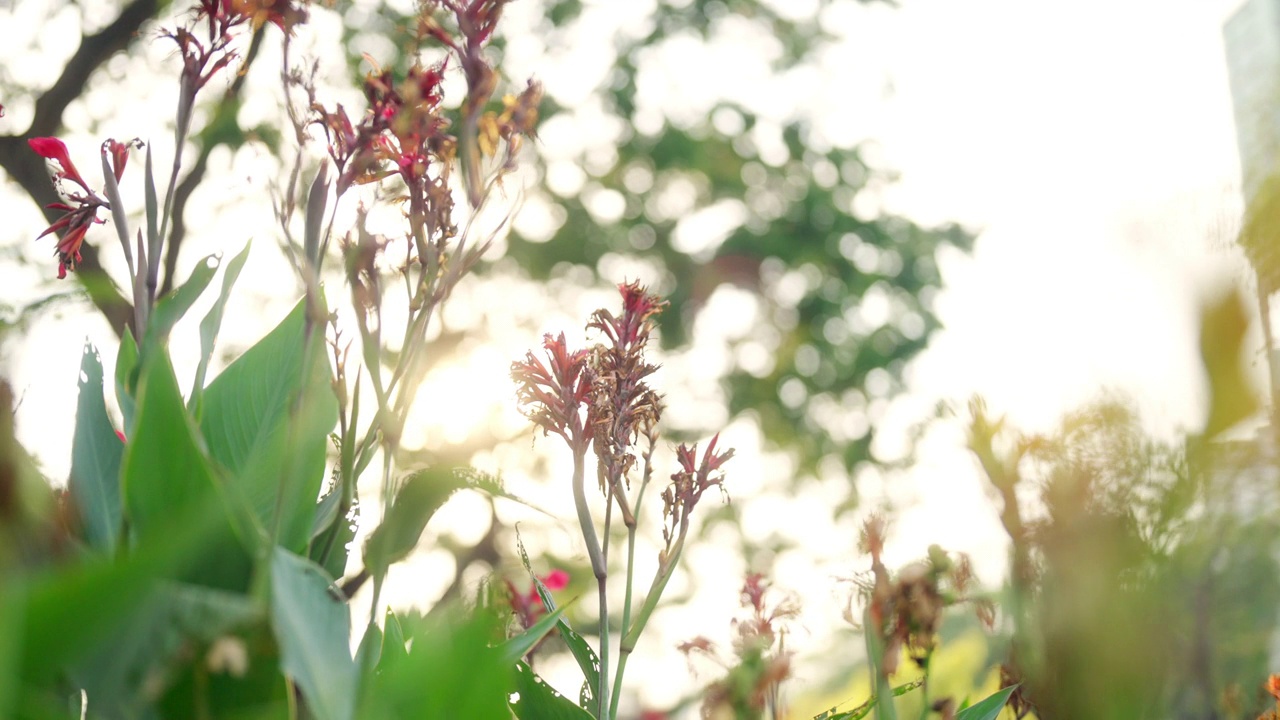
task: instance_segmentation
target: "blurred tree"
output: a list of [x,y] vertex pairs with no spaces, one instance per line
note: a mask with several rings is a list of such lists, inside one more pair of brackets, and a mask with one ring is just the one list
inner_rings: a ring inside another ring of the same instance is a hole
[[1267,707],[1255,693],[1269,674],[1271,640],[1277,626],[1274,608],[1280,594],[1274,460],[1267,456],[1266,439],[1207,443],[1197,436],[1175,446],[1147,436],[1131,403],[1111,396],[1067,415],[1053,435],[1016,438],[1013,452],[997,460],[1001,422],[988,420],[976,404],[971,442],[992,484],[1005,498],[1003,522],[1013,541],[1017,570],[1003,608],[1015,625],[1012,655],[1005,665],[1005,679],[1024,683],[1017,702],[1030,703],[1038,718],[1253,717]]

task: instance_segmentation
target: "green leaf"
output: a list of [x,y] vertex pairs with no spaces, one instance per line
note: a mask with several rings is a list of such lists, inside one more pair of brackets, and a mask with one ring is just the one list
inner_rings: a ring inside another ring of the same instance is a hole
[[342,493],[335,488],[322,497],[317,504],[313,520],[310,536],[313,541],[329,529],[332,524],[337,518],[337,512]]
[[[255,527],[242,499],[217,479],[215,472],[202,448],[192,421],[183,402],[174,373],[166,353],[157,351],[144,365],[138,385],[137,414],[133,435],[126,445],[123,466],[123,497],[128,525],[138,542],[168,542],[166,535],[172,531],[172,518],[207,508],[222,519],[222,537],[201,548],[188,559],[182,578],[201,584],[237,589],[247,585],[250,563],[244,547],[254,547],[261,542],[262,530]],[[240,535],[243,548],[234,538]]]
[[161,520],[170,516],[174,511],[208,499],[214,485],[214,475],[199,446],[193,424],[186,411],[173,369],[166,354],[162,352],[155,354],[140,376],[137,392],[137,416],[132,438],[128,438],[124,462],[124,498],[131,529],[141,538],[145,538]]
[[283,672],[293,678],[307,699],[310,710],[319,720],[346,720],[354,717],[357,685],[356,665],[349,651],[350,619],[348,606],[337,601],[329,591],[332,581],[317,565],[282,548],[276,547],[271,565],[272,613],[274,628],[282,653],[281,665]]
[[149,353],[166,343],[173,328],[203,293],[213,278],[221,262],[220,255],[209,255],[196,265],[188,280],[164,298],[157,302],[147,323],[142,350],[144,354]]
[[508,640],[499,646],[504,661],[513,664],[522,658],[556,626],[557,622],[567,606],[563,606],[547,614],[523,633]]
[[1005,706],[1009,698],[1018,686],[1014,685],[1000,690],[974,705],[959,711],[956,715],[956,720],[994,720]]
[[86,341],[83,351],[75,430],[72,447],[72,465],[68,484],[71,497],[78,512],[86,539],[90,546],[110,554],[115,550],[121,525],[120,467],[125,445],[116,434],[107,414],[104,397],[104,373],[101,359],[95,347]]
[[1256,411],[1257,399],[1245,370],[1247,351],[1244,345],[1251,320],[1243,298],[1236,291],[1230,291],[1205,301],[1201,310],[1200,327],[1200,351],[1209,382],[1209,413],[1206,421],[1205,436],[1212,437],[1231,427]]
[[379,668],[384,669],[406,660],[408,656],[404,631],[398,618],[392,610],[388,609],[386,614],[383,631],[384,635],[379,663]]
[[201,566],[210,563],[209,552],[218,548],[215,542],[227,532],[222,507],[212,503],[185,503],[172,509],[170,515],[154,519],[153,532],[140,539],[130,554],[112,559],[98,556],[34,577],[21,578],[0,588],[0,608],[6,608],[6,615],[21,617],[21,640],[16,644],[22,657],[21,675],[26,678],[50,677],[89,656],[127,616],[135,612],[161,580],[175,576],[194,562]]
[[123,416],[123,430],[127,438],[132,433],[135,405],[135,399],[139,353],[131,331],[126,330],[122,337],[117,355],[114,375],[117,401]]
[[[600,665],[598,657],[591,646],[575,631],[570,626],[566,618],[561,614],[558,621],[558,629],[562,638],[577,662],[584,676],[584,686],[580,694],[580,702],[584,708],[590,708],[596,692],[600,685]],[[532,568],[527,552],[517,529],[517,545],[522,564],[530,576],[546,610],[554,613],[557,607],[551,594]]]
[[194,416],[199,417],[200,400],[202,398],[207,370],[212,357],[214,346],[220,327],[224,311],[232,289],[247,259],[251,245],[247,242],[244,249],[229,262],[224,272],[220,294],[212,307],[200,323],[201,353],[190,396]]
[[519,698],[510,703],[511,709],[520,720],[591,720],[593,715],[553,689],[532,671],[525,662],[520,662],[516,670],[516,692]]
[[459,489],[466,486],[466,481],[453,470],[434,468],[412,474],[396,494],[394,502],[390,505],[382,522],[370,535],[364,549],[365,567],[376,576],[382,574],[392,564],[406,557],[416,545],[432,515]]
[[146,715],[155,698],[155,680],[172,674],[175,667],[184,663],[194,647],[201,647],[232,631],[258,621],[263,613],[257,603],[242,594],[177,583],[163,583],[137,605],[130,615],[114,624],[108,640],[69,673],[74,684],[92,696],[96,717],[140,717]]
[[325,466],[328,434],[337,422],[337,402],[332,393],[323,343],[314,331],[308,338],[305,301],[301,303],[275,328],[228,367],[204,391],[201,429],[212,457],[229,472],[234,485],[244,494],[260,525],[273,529],[277,543],[292,550],[302,550],[309,540]]
[[[159,248],[158,199],[154,177],[151,145],[148,141],[145,158],[144,187],[144,204],[147,228],[147,248]],[[144,264],[142,258],[138,258],[141,268]]]
[[499,649],[488,646],[488,642],[501,628],[499,619],[482,609],[468,616],[454,609],[435,610],[430,618],[403,617],[401,625],[411,645],[407,658],[379,670],[371,690],[362,696],[360,719],[387,720],[410,718],[417,720],[510,720],[508,697],[513,687],[512,670],[514,663],[508,663]]

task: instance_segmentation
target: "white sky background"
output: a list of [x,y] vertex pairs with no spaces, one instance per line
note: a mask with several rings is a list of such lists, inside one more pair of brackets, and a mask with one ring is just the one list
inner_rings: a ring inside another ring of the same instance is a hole
[[[878,164],[901,173],[897,183],[867,191],[856,202],[859,213],[886,209],[928,224],[957,219],[981,232],[972,256],[950,255],[942,266],[946,287],[936,306],[946,327],[910,368],[911,397],[893,404],[889,427],[921,418],[939,398],[962,402],[976,391],[1022,428],[1048,431],[1060,415],[1109,387],[1132,393],[1153,432],[1196,428],[1205,395],[1196,359],[1195,310],[1198,293],[1218,280],[1244,277],[1239,251],[1229,246],[1240,213],[1238,166],[1220,27],[1240,0],[1091,0],[1051,3],[1016,0],[903,0],[900,10],[848,6],[825,19],[849,41],[823,57],[822,69],[755,83],[733,78],[750,63],[755,45],[742,43],[721,63],[703,68],[728,89],[769,97],[771,93],[821,114],[820,132],[837,143],[876,138]],[[887,500],[899,508],[890,561],[919,558],[929,543],[974,553],[984,579],[996,583],[1004,565],[1004,536],[963,443],[960,426],[940,425],[925,439],[918,469],[890,483],[859,477],[865,507]],[[832,577],[859,571],[852,521],[825,525],[827,483],[752,510],[748,497],[780,483],[786,465],[752,462],[744,452],[736,461],[747,533],[798,522],[816,525],[810,550],[779,559],[775,581],[805,599],[806,611],[792,647],[821,647],[840,620]],[[53,477],[65,477],[80,346],[86,334],[111,347],[101,322],[71,318],[39,322],[24,345],[5,347],[5,366],[24,402],[19,414],[20,439],[39,454]],[[656,704],[670,703],[689,682],[683,659],[670,650],[674,643],[711,630],[706,619],[732,613],[742,567],[729,548],[708,547],[688,555],[695,567],[727,569],[721,596],[696,599],[689,611],[654,622],[662,630],[632,662],[633,679],[652,677],[644,692]],[[589,72],[590,40],[561,54],[567,68],[577,67],[585,90],[599,78]],[[657,79],[654,91],[680,97],[680,75],[691,68],[681,63]],[[578,329],[583,313],[570,309],[546,319],[547,329]],[[0,288],[9,297],[30,279],[0,265]],[[748,428],[733,427],[725,438],[743,452],[759,442]],[[517,353],[487,352],[485,366],[503,373]],[[571,87],[573,70],[548,68],[537,73]],[[96,142],[85,144],[81,170],[96,158]],[[116,245],[110,231],[97,231],[97,243]],[[257,298],[239,299],[241,313],[251,313]],[[510,401],[510,389],[496,388],[497,401]],[[0,131],[18,128],[14,118],[3,118]],[[691,375],[673,366],[668,381]],[[27,202],[10,191],[3,202]],[[893,453],[892,431],[881,449]]]

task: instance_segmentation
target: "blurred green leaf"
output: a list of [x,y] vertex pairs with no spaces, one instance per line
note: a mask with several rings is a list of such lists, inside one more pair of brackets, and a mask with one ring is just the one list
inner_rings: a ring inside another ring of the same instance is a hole
[[131,434],[134,420],[135,399],[139,353],[131,331],[126,330],[122,336],[117,355],[114,373],[116,396],[123,418],[123,431],[127,437]]
[[219,332],[225,307],[233,287],[248,257],[251,245],[247,242],[245,246],[227,265],[224,271],[220,294],[212,307],[200,323],[201,353],[190,395],[190,403],[194,417],[200,418],[200,407],[208,366],[212,356],[216,339]]
[[956,720],[995,720],[1007,703],[1009,698],[1018,686],[1014,685],[1000,690],[979,702],[958,712],[955,717]]
[[538,644],[556,625],[567,606],[563,606],[546,614],[524,632],[504,642],[500,647],[503,660],[513,664],[520,660]]
[[219,480],[203,451],[197,432],[183,402],[174,373],[166,353],[161,351],[153,354],[143,367],[138,385],[137,414],[133,437],[128,438],[123,463],[123,499],[130,531],[138,542],[165,541],[164,533],[170,530],[170,519],[202,506],[222,515],[225,532],[223,538],[211,543],[189,558],[183,578],[204,584],[232,588],[244,587],[248,580],[249,557],[233,538],[238,534],[249,548],[261,541],[261,530],[254,527],[241,500]]
[[[193,648],[202,648],[222,635],[262,619],[262,608],[250,598],[240,594],[180,583],[163,583],[134,607],[134,611],[114,625],[107,641],[70,672],[73,682],[92,697],[93,717],[144,717],[151,711],[156,698],[158,679],[170,680],[174,665],[182,664]],[[204,663],[201,656],[195,662]]]
[[1206,436],[1213,437],[1252,414],[1257,408],[1257,401],[1245,372],[1245,353],[1244,340],[1251,322],[1242,297],[1234,290],[1207,300],[1202,307],[1200,323],[1200,351],[1209,383],[1210,406],[1205,429]]
[[466,480],[451,468],[433,468],[413,473],[401,486],[380,525],[374,529],[364,547],[364,560],[366,569],[375,576],[384,573],[389,566],[407,556],[416,545],[431,517],[456,491],[467,486]]
[[401,617],[401,625],[411,646],[406,658],[381,670],[375,678],[373,688],[361,698],[360,719],[387,720],[410,718],[417,720],[510,720],[508,697],[513,687],[513,663],[509,663],[500,650],[489,646],[489,640],[501,632],[501,623],[496,617],[482,609],[468,615],[454,609],[435,610],[430,618]]
[[278,546],[271,561],[272,615],[274,628],[282,653],[281,670],[294,679],[307,699],[309,708],[319,720],[345,720],[354,717],[357,686],[356,665],[349,651],[350,623],[349,609],[330,592],[332,581],[319,566]]
[[525,662],[520,662],[517,666],[515,674],[517,699],[510,703],[511,709],[520,720],[590,720],[593,715],[556,691],[532,671]]
[[404,661],[408,655],[405,636],[400,621],[392,610],[388,609],[385,618],[383,633],[384,633],[379,668],[387,668]]
[[101,359],[95,347],[86,341],[83,351],[75,430],[72,447],[72,464],[68,484],[69,491],[77,509],[86,539],[91,546],[109,554],[114,552],[121,523],[120,468],[124,447],[107,414],[104,397],[104,373]]
[[276,528],[277,543],[293,550],[302,550],[309,540],[325,464],[328,435],[337,421],[337,402],[330,388],[323,344],[318,337],[307,338],[306,305],[302,302],[275,328],[223,371],[205,390],[200,427],[212,457],[227,470],[264,528]]

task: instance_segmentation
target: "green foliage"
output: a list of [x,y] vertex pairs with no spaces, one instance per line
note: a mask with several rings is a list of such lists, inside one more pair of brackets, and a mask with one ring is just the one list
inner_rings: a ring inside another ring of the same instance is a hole
[[217,336],[220,329],[225,308],[233,287],[248,258],[251,245],[247,242],[244,249],[229,262],[224,271],[221,290],[214,304],[200,324],[201,353],[190,395],[190,401],[195,417],[200,418],[200,403],[203,396],[205,379]]
[[1010,686],[999,691],[971,706],[963,709],[956,713],[955,720],[995,720],[1007,703],[1011,695],[1018,687]]
[[124,445],[112,426],[107,414],[104,396],[104,373],[101,360],[96,348],[86,342],[82,361],[76,426],[72,447],[72,468],[68,483],[70,497],[74,501],[86,539],[91,546],[108,554],[114,552],[121,527],[120,468]]
[[365,567],[375,574],[382,574],[393,564],[403,559],[413,550],[431,517],[456,491],[466,486],[465,480],[453,469],[432,469],[412,474],[401,487],[382,522],[371,534],[364,548]]
[[271,566],[271,605],[275,631],[281,648],[281,670],[297,682],[318,720],[346,720],[355,716],[357,680],[356,666],[349,652],[350,620],[348,607],[331,593],[332,580],[315,564],[278,547],[274,551]]
[[522,662],[517,666],[515,688],[518,698],[511,703],[511,708],[519,720],[588,720],[594,716],[571,700],[558,693],[532,671],[526,663]]
[[501,632],[496,618],[483,610],[466,616],[455,609],[443,609],[426,618],[403,616],[399,620],[410,649],[405,655],[393,654],[396,659],[374,676],[372,685],[362,696],[358,717],[375,719],[418,718],[425,720],[468,718],[479,720],[507,720],[510,716],[507,698],[514,686],[513,672],[503,652],[488,643]]
[[311,538],[315,499],[319,497],[329,433],[337,421],[337,405],[330,388],[323,344],[306,318],[306,304],[301,302],[276,328],[228,367],[205,389],[200,429],[212,458],[233,477],[232,487],[246,499],[258,524],[284,547],[300,552]]

